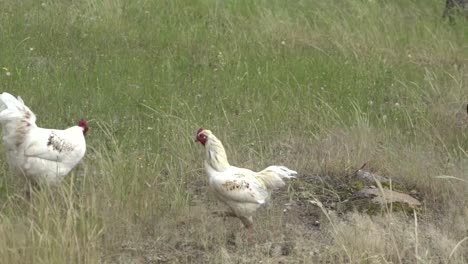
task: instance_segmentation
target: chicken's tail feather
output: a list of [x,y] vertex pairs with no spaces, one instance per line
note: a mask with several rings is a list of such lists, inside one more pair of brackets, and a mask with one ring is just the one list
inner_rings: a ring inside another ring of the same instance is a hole
[[259,172],[258,172],[257,176],[265,185],[270,190],[279,188],[284,186],[285,184],[284,179],[289,179],[296,178],[297,172],[288,168],[284,166],[270,166],[265,169]]
[[5,92],[0,95],[0,124],[2,124],[3,129],[4,143],[13,143],[17,147],[23,143],[30,129],[36,126],[35,121],[36,121],[36,117],[32,111],[25,105],[23,101],[20,97],[16,98],[12,95]]

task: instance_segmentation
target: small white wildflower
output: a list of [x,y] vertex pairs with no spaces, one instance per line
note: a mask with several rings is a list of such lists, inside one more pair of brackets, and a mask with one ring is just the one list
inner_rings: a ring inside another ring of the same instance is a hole
[[29,51],[33,51],[34,49],[35,48],[31,47],[30,46]]
[[5,72],[6,76],[11,76],[11,72],[7,69],[9,68],[4,67],[2,68]]
[[373,101],[371,100],[367,102],[369,103],[368,104],[372,106],[373,105]]
[[409,57],[407,58],[412,58],[412,55],[410,54],[406,55]]
[[147,127],[147,130],[153,130],[155,128],[151,127]]
[[397,101],[395,104],[396,109],[397,108],[401,107],[400,106],[400,105]]
[[41,6],[44,7],[46,6],[46,3],[42,2],[44,3],[41,3]]
[[286,43],[283,39],[283,41],[281,41],[281,45],[284,45],[282,46],[286,45]]
[[223,66],[227,65],[226,64],[226,61],[224,56],[222,52],[220,51],[219,51],[217,56],[219,63]]

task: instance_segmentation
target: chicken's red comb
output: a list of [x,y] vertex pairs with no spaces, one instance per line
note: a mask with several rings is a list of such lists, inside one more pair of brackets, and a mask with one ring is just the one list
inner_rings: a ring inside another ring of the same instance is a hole
[[197,135],[198,135],[204,130],[206,129],[203,128],[199,128],[197,131]]

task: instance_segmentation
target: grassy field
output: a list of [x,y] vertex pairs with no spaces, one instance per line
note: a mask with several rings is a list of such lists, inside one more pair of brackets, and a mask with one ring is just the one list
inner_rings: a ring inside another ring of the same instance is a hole
[[[30,200],[26,200],[24,182],[9,173],[3,153],[0,162],[0,258],[2,263],[393,263],[468,263],[468,116],[465,109],[468,102],[468,24],[461,19],[451,26],[441,18],[445,0],[266,1],[180,0],[169,1],[125,0],[33,1],[0,0],[0,89],[21,96],[38,117],[38,126],[60,128],[75,125],[80,118],[88,118],[91,128],[87,136],[88,151],[84,159],[59,188],[34,192]],[[203,167],[204,151],[194,140],[198,127],[209,128],[223,141],[232,164],[257,170],[272,164],[281,164],[297,170],[301,178],[276,194],[270,206],[255,215],[257,245],[248,245],[240,220],[214,218],[210,212],[223,209],[208,188]],[[388,212],[371,216],[356,212],[339,214],[326,210],[319,216],[320,228],[311,226],[299,207],[285,210],[285,204],[297,204],[307,196],[320,200],[320,190],[304,188],[303,179],[313,175],[328,176],[338,180],[359,168],[366,161],[368,170],[391,178],[419,192],[423,205],[416,217],[404,213]],[[435,178],[444,175],[458,179]]]

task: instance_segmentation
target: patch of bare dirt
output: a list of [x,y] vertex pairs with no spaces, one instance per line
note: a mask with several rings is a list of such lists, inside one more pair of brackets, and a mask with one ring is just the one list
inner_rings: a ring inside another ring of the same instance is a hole
[[[121,264],[186,263],[208,263],[221,260],[225,263],[258,263],[267,259],[269,263],[300,263],[303,258],[319,260],[320,253],[330,244],[330,214],[344,217],[348,211],[358,211],[369,214],[377,214],[390,204],[399,204],[393,207],[395,211],[404,207],[400,204],[407,204],[415,210],[421,205],[416,192],[411,193],[390,179],[362,170],[357,170],[354,174],[340,178],[314,175],[304,175],[290,183],[290,193],[280,189],[272,195],[271,207],[259,211],[253,220],[259,224],[268,223],[273,226],[277,226],[276,230],[266,227],[256,233],[256,245],[249,245],[246,240],[246,232],[238,219],[217,217],[212,214],[213,209],[220,210],[222,205],[213,204],[214,197],[210,197],[209,191],[204,185],[194,189],[190,209],[187,214],[182,216],[159,235],[148,234],[146,241],[126,241],[115,255],[104,258],[103,263]],[[282,214],[282,224],[278,226],[270,214]],[[398,186],[398,190],[388,188]]]

